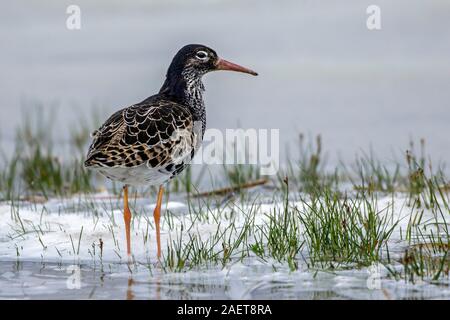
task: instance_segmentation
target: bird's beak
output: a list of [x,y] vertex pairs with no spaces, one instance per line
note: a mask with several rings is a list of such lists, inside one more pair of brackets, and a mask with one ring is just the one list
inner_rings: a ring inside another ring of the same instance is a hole
[[216,64],[216,70],[226,70],[239,72],[246,73],[256,76],[259,74],[252,70],[241,66],[223,59],[219,58]]

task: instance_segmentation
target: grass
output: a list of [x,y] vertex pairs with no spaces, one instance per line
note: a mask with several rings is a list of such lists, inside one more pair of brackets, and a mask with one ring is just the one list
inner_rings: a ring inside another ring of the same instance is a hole
[[305,236],[310,255],[309,264],[313,267],[328,267],[332,268],[363,267],[383,260],[382,250],[387,247],[388,242],[398,221],[393,221],[393,215],[392,210],[389,206],[385,208],[378,208],[376,198],[368,197],[364,192],[358,192],[352,199],[346,196],[342,197],[337,193],[332,191],[325,191],[324,193],[313,197],[308,202],[304,202],[299,211],[299,217],[305,229]]
[[[31,117],[26,118],[22,126],[17,129],[13,152],[9,155],[2,151],[3,165],[0,176],[0,194],[4,200],[11,200],[17,194],[32,196],[40,195],[47,199],[52,196],[65,196],[77,193],[84,193],[92,191],[94,187],[92,183],[92,173],[84,168],[83,163],[84,148],[88,142],[87,128],[82,125],[77,129],[72,129],[68,150],[56,152],[52,132],[47,128],[51,128],[52,117],[37,111],[31,122]],[[70,155],[62,158],[62,154]]]
[[308,141],[303,134],[300,134],[298,140],[298,149],[299,153],[298,160],[293,163],[290,159],[285,170],[280,170],[277,176],[277,184],[280,189],[284,189],[285,185],[284,181],[285,177],[289,177],[291,186],[294,186],[299,192],[308,193],[316,193],[328,189],[336,189],[341,181],[345,181],[344,177],[340,176],[339,169],[338,167],[332,172],[327,172],[325,169],[327,162],[323,150],[322,137],[319,135],[314,138],[310,138]]
[[379,192],[395,192],[400,186],[400,182],[401,176],[399,163],[394,163],[393,167],[389,168],[374,156],[373,149],[368,153],[363,152],[362,156],[358,157],[354,166],[354,175],[349,175],[355,190],[364,190],[370,193]]
[[[374,263],[384,264],[390,271],[390,277],[412,282],[423,281],[435,282],[449,275],[449,184],[440,167],[434,168],[425,155],[425,140],[420,141],[418,151],[412,143],[406,148],[403,160],[387,164],[377,159],[374,152],[364,153],[350,166],[341,165],[330,171],[326,170],[326,155],[320,135],[308,142],[302,134],[299,139],[300,160],[290,163],[270,181],[269,188],[257,193],[248,193],[245,189],[237,188],[230,194],[211,197],[193,197],[199,193],[198,186],[208,178],[206,167],[195,173],[190,167],[171,183],[169,194],[185,195],[189,210],[182,215],[168,211],[163,219],[163,225],[170,230],[170,240],[166,243],[161,266],[165,271],[180,272],[217,266],[224,267],[235,262],[256,259],[272,265],[286,264],[292,271],[305,267],[311,270],[335,270],[367,267]],[[43,251],[51,249],[45,241],[45,234],[59,230],[44,224],[36,225],[21,217],[21,200],[72,196],[79,194],[84,200],[63,208],[62,212],[91,212],[93,221],[119,207],[120,201],[114,200],[101,204],[89,200],[89,195],[98,188],[98,178],[83,168],[83,158],[88,142],[89,127],[82,120],[79,128],[71,129],[69,142],[64,152],[58,149],[49,130],[50,124],[44,116],[36,118],[36,122],[26,121],[17,131],[13,153],[1,152],[0,185],[1,199],[11,204],[11,239],[21,239],[34,234]],[[260,178],[258,165],[224,165],[218,179],[220,183],[232,187],[238,187]],[[146,223],[146,231],[142,233],[142,241],[148,246],[148,235],[154,225],[148,212],[136,210],[139,206],[133,203],[135,209],[134,224]],[[120,221],[115,221],[111,213],[108,229],[114,240],[114,250],[119,258],[124,258],[123,249],[115,234]],[[78,255],[83,249],[81,241],[89,232],[82,228],[75,239],[69,234],[72,255]],[[395,206],[399,194],[405,198],[406,217],[396,217]],[[93,260],[103,258],[103,243],[100,238],[100,245],[92,243],[89,249]],[[395,253],[399,248],[392,239],[402,242],[402,253]],[[111,185],[114,194],[120,194],[119,186]],[[399,227],[402,218],[408,221],[406,228]],[[23,248],[16,245],[18,259]],[[65,252],[56,247],[59,256],[63,257]],[[48,213],[42,208],[41,219]],[[392,200],[380,202],[380,198]],[[279,204],[267,206],[268,202]]]

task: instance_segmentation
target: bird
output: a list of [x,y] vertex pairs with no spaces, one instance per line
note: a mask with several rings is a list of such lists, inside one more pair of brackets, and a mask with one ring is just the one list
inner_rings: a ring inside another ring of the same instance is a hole
[[257,76],[257,72],[226,60],[219,57],[215,50],[200,44],[190,44],[183,47],[175,54],[166,73],[165,81],[157,94],[151,96],[138,103],[122,109],[112,114],[100,128],[92,133],[92,140],[84,164],[86,168],[91,169],[112,180],[123,184],[123,214],[125,226],[126,245],[128,257],[132,255],[131,250],[130,227],[132,215],[128,203],[128,188],[145,185],[159,187],[153,215],[156,230],[157,258],[161,259],[160,221],[162,201],[166,184],[184,170],[189,164],[201,144],[206,128],[206,112],[203,94],[205,88],[201,77],[212,71],[225,70],[239,72]]

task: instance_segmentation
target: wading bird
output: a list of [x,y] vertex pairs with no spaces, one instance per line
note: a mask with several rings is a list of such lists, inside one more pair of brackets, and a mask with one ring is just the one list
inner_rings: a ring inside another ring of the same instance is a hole
[[160,218],[164,184],[184,170],[192,159],[202,140],[206,125],[206,113],[202,95],[204,88],[201,77],[210,71],[226,70],[246,73],[257,76],[256,72],[220,58],[214,50],[203,45],[191,44],[180,49],[173,59],[168,69],[165,80],[158,94],[152,96],[139,103],[115,112],[93,135],[93,140],[90,146],[85,163],[86,167],[93,169],[110,179],[123,183],[124,217],[126,233],[127,253],[131,255],[130,230],[131,214],[128,204],[128,186],[150,185],[159,186],[154,216],[157,244],[157,257],[161,257],[160,228]]

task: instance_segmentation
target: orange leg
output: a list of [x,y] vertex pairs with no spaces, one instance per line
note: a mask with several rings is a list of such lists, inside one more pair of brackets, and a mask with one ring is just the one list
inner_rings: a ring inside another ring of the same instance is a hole
[[154,218],[156,231],[157,245],[157,254],[158,260],[161,256],[161,252],[160,233],[160,225],[161,207],[164,190],[163,186],[160,186],[158,194],[156,208],[155,206],[154,213]]
[[127,253],[130,257],[131,253],[130,233],[131,213],[128,204],[128,186],[125,185],[123,188],[124,194],[124,217],[126,233],[127,249]]

